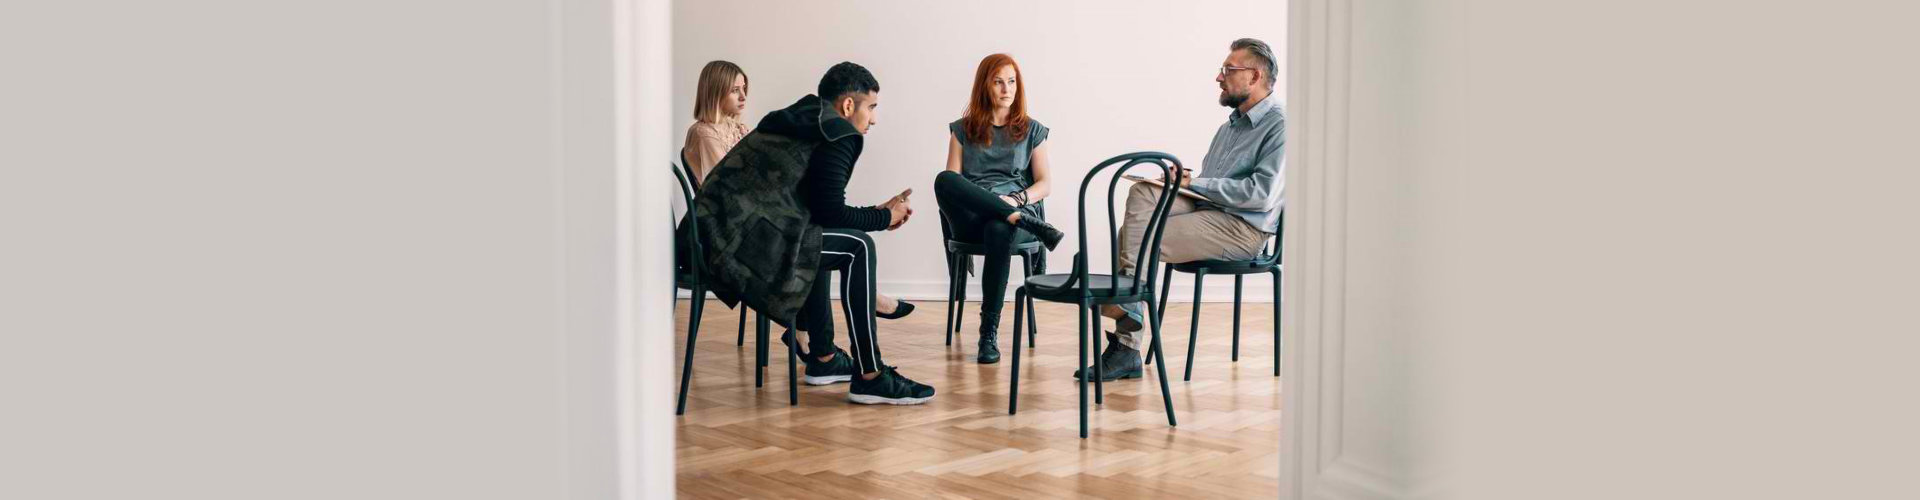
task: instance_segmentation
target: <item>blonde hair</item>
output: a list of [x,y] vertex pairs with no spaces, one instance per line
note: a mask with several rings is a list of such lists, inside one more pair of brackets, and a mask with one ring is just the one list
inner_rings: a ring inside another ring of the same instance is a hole
[[[708,62],[700,73],[696,89],[696,102],[694,108],[694,119],[706,122],[718,122],[721,118],[721,103],[726,99],[736,75],[746,81],[745,72],[736,64],[722,60]],[[743,84],[742,92],[746,93],[750,85]]]

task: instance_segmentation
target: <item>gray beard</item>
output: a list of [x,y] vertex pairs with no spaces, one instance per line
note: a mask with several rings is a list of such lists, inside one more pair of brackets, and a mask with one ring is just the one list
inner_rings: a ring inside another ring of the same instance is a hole
[[1223,93],[1218,102],[1223,106],[1231,108],[1237,108],[1246,102],[1250,97],[1250,92],[1238,94]]

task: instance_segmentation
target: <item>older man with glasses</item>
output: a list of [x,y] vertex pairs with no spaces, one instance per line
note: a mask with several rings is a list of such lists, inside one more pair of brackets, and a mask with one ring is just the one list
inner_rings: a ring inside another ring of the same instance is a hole
[[[1277,58],[1265,42],[1245,37],[1230,44],[1230,52],[1215,78],[1221,89],[1219,104],[1234,109],[1216,132],[1198,175],[1184,174],[1174,179],[1179,185],[1206,197],[1207,201],[1176,197],[1166,222],[1161,248],[1162,260],[1171,263],[1211,260],[1249,260],[1258,257],[1267,239],[1280,231],[1284,180],[1284,111],[1271,94],[1278,74]],[[1105,371],[1099,375],[1103,381],[1141,377],[1142,372],[1141,339],[1146,319],[1141,303],[1104,307],[1102,314],[1116,320],[1117,332],[1108,333],[1109,347],[1101,355]],[[1120,264],[1124,273],[1132,270],[1153,209],[1162,188],[1146,183],[1135,183],[1129,194],[1121,235]],[[1077,378],[1092,366],[1075,372]]]

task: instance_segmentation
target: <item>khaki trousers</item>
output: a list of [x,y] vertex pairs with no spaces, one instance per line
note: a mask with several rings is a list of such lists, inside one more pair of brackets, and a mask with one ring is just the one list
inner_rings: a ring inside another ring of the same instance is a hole
[[[1180,263],[1204,260],[1248,260],[1258,258],[1270,236],[1238,216],[1215,209],[1201,209],[1192,198],[1175,195],[1161,240],[1161,263]],[[1146,183],[1134,183],[1128,195],[1120,235],[1120,263],[1123,274],[1131,272],[1138,263],[1140,247],[1153,209],[1163,189]],[[1128,347],[1140,351],[1146,330],[1121,333],[1118,338]]]

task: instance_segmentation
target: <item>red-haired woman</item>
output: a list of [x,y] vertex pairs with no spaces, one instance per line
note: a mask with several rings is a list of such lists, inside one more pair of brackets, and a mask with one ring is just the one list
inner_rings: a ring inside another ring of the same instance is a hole
[[997,332],[1013,250],[1018,243],[1038,240],[1051,250],[1064,235],[1037,215],[1038,203],[1051,192],[1046,141],[1049,129],[1026,115],[1023,78],[1016,62],[1007,54],[994,54],[983,59],[977,69],[965,115],[949,125],[950,139],[946,170],[936,175],[935,194],[940,209],[958,239],[988,246],[981,273],[983,300],[981,307],[977,362],[983,364],[997,363],[1000,357],[997,345]]

